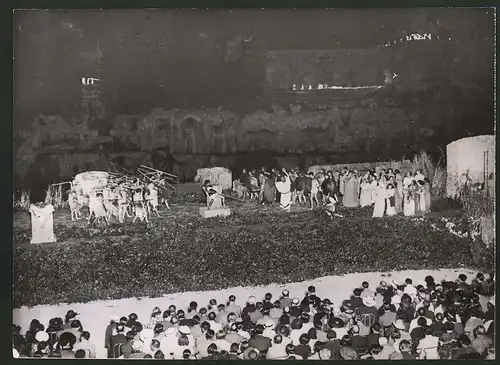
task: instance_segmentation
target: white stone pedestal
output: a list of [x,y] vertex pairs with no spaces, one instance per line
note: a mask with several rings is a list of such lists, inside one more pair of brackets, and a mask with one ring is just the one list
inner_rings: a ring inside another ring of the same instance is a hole
[[199,214],[204,218],[209,218],[219,216],[228,216],[232,213],[231,212],[229,208],[225,208],[209,209],[206,207],[200,207],[199,210]]
[[54,207],[50,204],[44,207],[39,207],[33,204],[30,207],[31,218],[32,232],[32,237],[30,243],[34,244],[56,242],[53,230],[53,217]]

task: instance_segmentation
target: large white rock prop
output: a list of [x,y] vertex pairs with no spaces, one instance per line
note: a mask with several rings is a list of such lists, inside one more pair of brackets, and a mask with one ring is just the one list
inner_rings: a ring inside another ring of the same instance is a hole
[[89,171],[78,174],[74,178],[73,185],[75,189],[83,195],[89,195],[92,190],[97,189],[102,189],[107,186],[109,175],[107,172],[97,171]]
[[489,177],[492,173],[494,182],[495,160],[495,137],[491,135],[482,135],[473,137],[465,138],[455,141],[447,145],[446,153],[447,155],[447,194],[450,198],[456,196],[461,185],[465,182],[467,177],[474,182],[483,182],[488,184]]
[[33,244],[56,242],[53,230],[53,217],[54,207],[50,204],[43,207],[39,207],[33,204],[31,204],[29,212],[31,213],[32,237],[30,243]]
[[197,170],[197,174],[195,178],[195,182],[199,182],[203,184],[207,180],[209,180],[211,184],[216,185],[222,186],[223,190],[232,188],[232,173],[229,169],[221,167],[214,167],[212,168],[203,168]]

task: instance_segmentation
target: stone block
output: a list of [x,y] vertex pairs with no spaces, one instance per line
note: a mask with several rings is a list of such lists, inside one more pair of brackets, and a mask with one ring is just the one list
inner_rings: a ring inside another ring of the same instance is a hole
[[208,209],[207,207],[200,207],[199,210],[199,214],[204,218],[210,218],[218,216],[229,216],[231,213],[230,209],[228,208]]
[[31,244],[36,244],[45,243],[56,242],[53,230],[53,214],[54,210],[53,206],[49,204],[44,207],[40,207],[33,204],[30,207],[32,230],[32,237],[30,241]]

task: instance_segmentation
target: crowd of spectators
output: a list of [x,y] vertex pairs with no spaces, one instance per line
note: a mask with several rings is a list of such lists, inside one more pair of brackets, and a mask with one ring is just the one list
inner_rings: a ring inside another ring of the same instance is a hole
[[[437,282],[429,275],[420,283],[415,283],[408,277],[405,282],[381,281],[375,288],[365,281],[341,303],[332,303],[327,297],[320,297],[313,285],[309,287],[303,298],[291,298],[288,291],[284,290],[278,299],[268,293],[262,298],[248,297],[244,305],[239,305],[236,297],[232,294],[224,304],[212,299],[203,305],[191,301],[188,308],[177,308],[174,303],[164,311],[157,307],[153,309],[150,318],[140,319],[133,312],[127,316],[112,318],[105,329],[105,346],[108,358],[193,359],[219,360],[224,359],[314,359],[318,360],[343,359],[379,359],[386,360],[409,359],[477,359],[494,358],[494,276],[480,273],[471,279],[461,273],[455,281]],[[76,312],[70,310],[64,318],[52,318],[46,328],[38,320],[33,320],[26,334],[22,335],[18,326],[13,325],[13,349],[15,357],[62,357],[93,358],[96,353],[89,332],[85,332]]]

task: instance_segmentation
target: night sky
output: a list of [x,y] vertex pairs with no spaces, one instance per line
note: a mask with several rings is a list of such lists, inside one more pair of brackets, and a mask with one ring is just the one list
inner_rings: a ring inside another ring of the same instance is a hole
[[[14,27],[15,47],[15,110],[16,124],[23,125],[40,113],[49,114],[76,115],[80,102],[80,77],[97,75],[102,78],[103,97],[113,113],[147,114],[153,107],[176,108],[223,105],[230,99],[241,102],[260,93],[263,86],[262,53],[269,50],[284,49],[323,49],[372,47],[388,40],[414,32],[432,32],[451,36],[457,39],[475,39],[486,45],[482,52],[492,52],[494,29],[493,10],[483,9],[437,9],[337,10],[115,10],[19,11],[15,13]],[[240,38],[245,47],[241,57],[229,58],[227,44]]]

